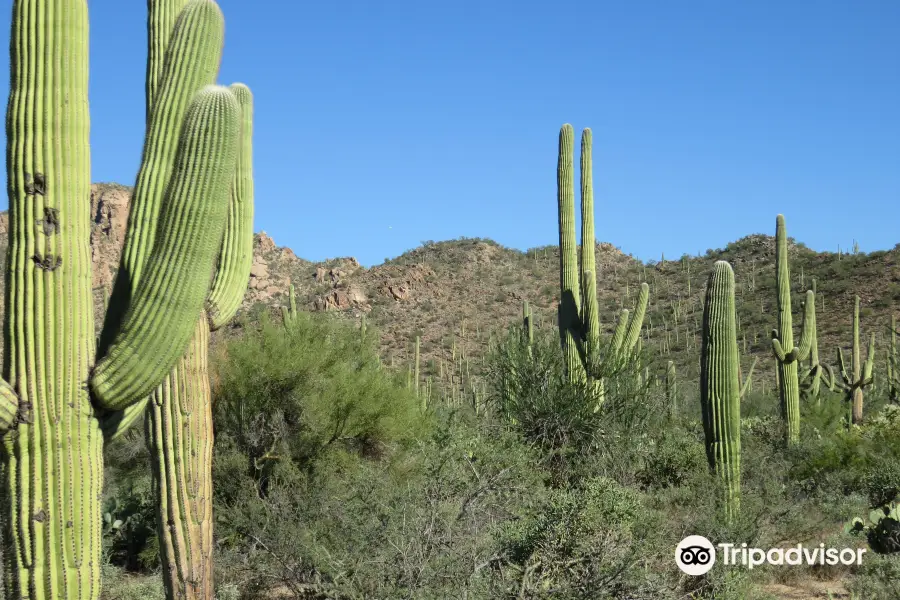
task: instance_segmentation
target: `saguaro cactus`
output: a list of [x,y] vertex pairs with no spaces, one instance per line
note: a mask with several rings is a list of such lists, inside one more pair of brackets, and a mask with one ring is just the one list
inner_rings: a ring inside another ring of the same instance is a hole
[[841,379],[836,383],[845,393],[847,401],[850,405],[850,423],[855,424],[861,423],[863,419],[863,389],[873,383],[873,371],[875,348],[875,332],[871,334],[865,363],[862,363],[860,353],[859,324],[859,296],[854,297],[853,337],[851,371],[847,372],[841,348],[837,348],[837,354]]
[[724,508],[728,517],[732,519],[739,509],[740,499],[740,404],[739,358],[735,320],[734,275],[730,264],[724,261],[717,261],[708,281],[703,318],[701,352],[701,404],[708,462],[721,481]]
[[666,395],[670,411],[673,415],[677,412],[678,406],[677,383],[676,370],[674,362],[670,360],[667,364],[665,380]]
[[892,314],[890,329],[890,343],[889,358],[887,368],[887,374],[889,398],[892,403],[900,403],[900,362],[898,362],[896,347],[896,336],[897,332],[896,317]]
[[[560,252],[560,302],[558,310],[560,335],[568,376],[572,381],[584,380],[587,367],[596,360],[601,349],[599,315],[596,285],[594,211],[591,156],[592,134],[590,128],[582,132],[581,149],[581,217],[582,221],[581,264],[579,269],[575,222],[574,179],[574,130],[570,124],[564,124],[560,131],[557,179]],[[609,357],[624,360],[633,350],[639,338],[649,296],[649,285],[644,281],[635,311],[629,321],[629,311],[623,310],[607,353]],[[602,402],[603,392],[602,381],[597,380],[597,396]]]
[[[168,599],[208,600],[213,597],[212,564],[212,461],[213,427],[208,365],[208,333],[231,320],[236,313],[246,290],[252,259],[253,188],[252,183],[252,97],[248,88],[240,83],[227,88],[218,88],[220,110],[238,110],[238,117],[220,120],[220,126],[234,126],[237,132],[221,132],[222,143],[241,141],[231,151],[233,179],[218,181],[222,189],[208,193],[229,197],[228,186],[230,182],[230,203],[215,278],[207,300],[206,310],[196,322],[193,337],[186,353],[153,395],[146,414],[146,436],[151,459],[154,487],[157,499],[157,519],[164,586]],[[224,161],[229,160],[229,150],[215,150],[217,159],[224,162],[217,168],[228,171]],[[203,153],[197,150],[194,157],[195,166],[202,159]],[[186,130],[193,124],[190,114],[185,125]]]
[[[9,385],[0,386],[1,414],[8,418],[15,404],[16,415],[3,439],[6,593],[10,598],[94,600],[100,592],[100,501],[103,479],[101,426],[114,435],[124,424],[122,409],[129,410],[159,384],[187,347],[179,342],[185,324],[194,323],[202,309],[216,255],[205,240],[220,240],[225,223],[224,198],[203,195],[216,177],[231,178],[228,170],[196,174],[197,181],[182,176],[190,143],[178,140],[184,115],[195,94],[208,83],[199,71],[217,70],[221,44],[205,55],[214,65],[196,70],[197,45],[182,46],[177,67],[165,70],[157,101],[152,108],[141,169],[126,235],[133,268],[123,273],[109,303],[97,361],[91,288],[87,0],[14,0],[10,49],[12,72],[7,117],[7,159],[11,238],[8,249],[4,376]],[[212,0],[191,0],[190,20],[181,29],[184,40],[194,39],[208,15],[221,16]],[[148,211],[148,189],[153,188],[152,208]]]
[[286,329],[291,329],[295,324],[298,317],[298,313],[296,301],[296,294],[294,284],[289,284],[289,302],[288,306],[282,306],[281,311],[283,322]]
[[811,342],[811,328],[806,326],[809,319],[810,311],[814,311],[814,303],[806,302],[804,323],[799,346],[794,346],[793,333],[787,239],[784,216],[779,214],[776,220],[776,264],[778,328],[772,332],[772,346],[777,365],[781,410],[785,426],[786,442],[794,445],[799,439],[800,423],[798,362],[806,359],[810,350]]
[[833,369],[827,364],[820,362],[818,352],[816,316],[815,300],[816,292],[816,282],[813,278],[812,289],[807,291],[806,299],[804,303],[804,313],[809,322],[803,325],[809,328],[811,337],[809,357],[809,368],[800,379],[801,394],[808,399],[815,399],[817,403],[821,403],[821,383],[824,379],[829,390],[833,390],[835,383]]

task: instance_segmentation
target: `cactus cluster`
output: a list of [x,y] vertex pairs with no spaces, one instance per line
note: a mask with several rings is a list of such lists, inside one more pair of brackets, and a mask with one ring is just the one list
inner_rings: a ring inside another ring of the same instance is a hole
[[[557,175],[560,260],[560,300],[558,311],[560,337],[568,378],[573,381],[584,380],[591,370],[591,366],[599,360],[602,352],[596,282],[594,215],[592,172],[592,134],[590,128],[582,131],[580,172],[581,182],[581,261],[579,266],[575,222],[574,161],[574,130],[570,124],[564,124],[560,131]],[[649,285],[644,281],[633,315],[625,308],[620,314],[614,334],[606,352],[606,357],[621,361],[631,355],[639,339],[649,296]],[[603,381],[595,380],[598,404],[603,401]]]
[[[100,590],[102,455],[104,438],[113,439],[144,414],[150,396],[180,426],[179,414],[193,426],[148,429],[148,442],[159,451],[154,454],[162,546],[168,597],[211,597],[211,563],[196,554],[211,551],[209,475],[212,437],[207,376],[205,368],[208,309],[219,324],[228,320],[241,301],[249,272],[248,235],[252,236],[252,186],[249,166],[248,89],[214,86],[221,56],[224,29],[221,12],[213,0],[148,2],[147,134],[130,210],[122,259],[99,339],[95,339],[91,285],[87,0],[14,0],[10,49],[12,72],[7,117],[7,161],[10,207],[4,376],[0,391],[0,424],[8,430],[3,439],[6,515],[4,520],[6,594],[30,599],[96,599]],[[199,524],[196,532],[168,526],[175,519]],[[242,136],[248,153],[242,158],[239,146]],[[186,504],[199,498],[197,509]]]

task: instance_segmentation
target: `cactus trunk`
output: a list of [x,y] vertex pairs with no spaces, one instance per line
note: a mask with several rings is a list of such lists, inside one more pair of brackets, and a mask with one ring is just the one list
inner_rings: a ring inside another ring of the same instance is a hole
[[[790,274],[789,269],[787,237],[784,216],[779,214],[776,220],[776,246],[777,320],[777,330],[772,331],[772,346],[776,360],[781,412],[784,423],[786,444],[793,445],[799,441],[800,423],[800,392],[798,366],[809,355],[814,328],[804,327],[801,336],[799,348],[794,346],[791,304]],[[808,323],[809,319],[807,312],[803,322]],[[806,308],[814,311],[814,306]]]
[[580,301],[581,297],[579,276],[577,244],[575,228],[574,171],[574,132],[572,126],[567,124],[560,130],[557,180],[558,184],[558,203],[560,262],[560,301],[558,309],[559,325],[567,375],[570,380],[577,381],[585,375],[577,344],[580,340]]
[[725,512],[729,519],[734,518],[740,507],[740,399],[739,358],[735,320],[734,275],[731,267],[726,261],[717,261],[710,277],[707,289],[703,320],[701,359],[701,404],[708,462],[720,480]]
[[209,325],[205,315],[198,319],[189,349],[153,396],[146,413],[146,436],[151,457],[154,489],[158,504],[157,522],[164,588],[168,599],[209,600],[213,598],[212,563],[212,467],[213,429],[208,364]]
[[[223,325],[233,318],[245,293],[251,262],[246,255],[252,248],[253,189],[252,184],[252,95],[247,87],[236,83],[228,89],[219,88],[217,93],[226,99],[231,96],[239,113],[214,115],[201,131],[192,129],[195,106],[191,107],[185,130],[195,134],[208,133],[213,141],[217,127],[223,138],[229,137],[228,125],[239,125],[233,133],[236,152],[229,166],[227,152],[222,153],[222,163],[213,170],[217,178],[219,201],[230,199],[216,275],[207,299],[209,313],[201,312],[186,352],[152,397],[148,411],[146,433],[157,500],[157,516],[164,587],[168,600],[210,600],[213,596],[212,565],[212,464],[213,429],[208,364],[208,342],[210,330]],[[194,100],[198,107],[213,102],[205,91]]]
[[7,114],[7,158],[10,217],[6,277],[6,312],[4,377],[16,394],[18,408],[15,429],[4,437],[5,548],[6,592],[8,598],[88,600],[99,596],[101,535],[100,497],[103,481],[102,434],[85,385],[96,352],[91,284],[88,82],[88,16],[86,0],[16,0],[13,5],[11,41],[11,83]]

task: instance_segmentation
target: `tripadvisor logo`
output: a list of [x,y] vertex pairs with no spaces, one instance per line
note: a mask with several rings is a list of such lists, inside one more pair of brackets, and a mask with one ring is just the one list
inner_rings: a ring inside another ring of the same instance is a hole
[[702,536],[692,535],[685,538],[678,544],[675,554],[676,563],[683,572],[689,575],[698,576],[707,573],[716,562],[716,548],[720,548],[722,564],[729,566],[740,565],[751,570],[755,567],[765,564],[774,565],[861,565],[863,555],[867,550],[863,548],[826,548],[824,544],[820,544],[816,547],[806,547],[801,544],[788,548],[773,548],[766,550],[759,548],[751,548],[745,543],[738,545],[731,543],[721,543],[714,547],[708,539]]
[[678,545],[676,549],[675,556],[676,562],[679,568],[688,575],[698,576],[707,573],[715,563],[716,559],[716,553],[712,543],[707,538],[697,535],[692,535],[683,539]]

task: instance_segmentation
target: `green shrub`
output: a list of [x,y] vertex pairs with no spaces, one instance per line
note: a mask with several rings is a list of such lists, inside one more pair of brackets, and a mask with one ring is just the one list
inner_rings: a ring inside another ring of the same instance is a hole
[[413,394],[400,386],[394,376],[380,367],[375,346],[378,335],[374,331],[364,339],[353,325],[322,314],[300,313],[294,326],[286,328],[263,317],[256,328],[247,330],[242,337],[228,342],[213,365],[217,382],[213,401],[218,443],[228,443],[246,457],[247,467],[263,494],[269,479],[284,468],[310,468],[321,455],[336,449],[374,456],[382,453],[388,445],[411,440],[426,425]]

